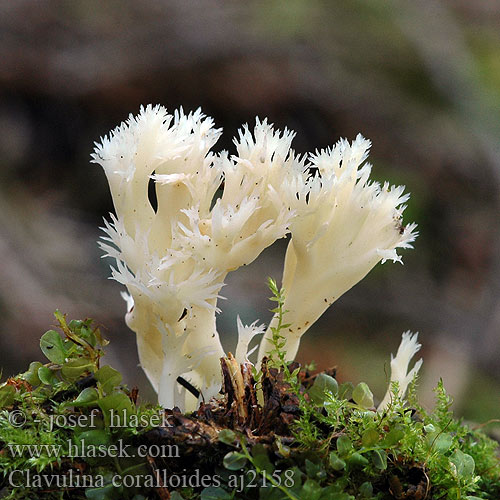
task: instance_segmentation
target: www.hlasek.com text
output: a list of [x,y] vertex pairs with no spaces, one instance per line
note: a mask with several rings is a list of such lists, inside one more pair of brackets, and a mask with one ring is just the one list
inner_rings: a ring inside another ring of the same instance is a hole
[[77,458],[102,458],[106,457],[115,458],[149,457],[156,458],[179,458],[180,454],[178,445],[157,444],[140,445],[135,447],[125,443],[120,439],[114,444],[110,445],[98,444],[87,444],[83,438],[76,443],[69,439],[65,445],[47,444],[8,444],[6,447],[12,457],[18,457],[29,456],[33,458],[41,456]]

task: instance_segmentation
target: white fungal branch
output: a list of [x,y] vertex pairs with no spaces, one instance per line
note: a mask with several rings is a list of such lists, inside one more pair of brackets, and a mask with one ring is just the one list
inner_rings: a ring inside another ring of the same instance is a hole
[[[227,273],[251,262],[267,247],[290,232],[292,236],[286,255],[283,279],[286,296],[287,323],[292,323],[287,335],[288,358],[294,358],[300,337],[331,303],[366,275],[377,262],[388,260],[401,261],[395,249],[408,247],[416,235],[413,224],[403,229],[401,219],[407,197],[401,187],[382,186],[369,180],[370,165],[364,164],[370,143],[360,136],[351,144],[343,140],[332,148],[303,158],[296,157],[290,146],[295,133],[277,131],[265,120],[257,120],[253,132],[245,125],[236,141],[236,155],[210,152],[222,132],[200,110],[187,114],[180,110],[171,115],[161,106],[148,106],[114,130],[97,145],[91,159],[102,166],[108,179],[116,213],[105,223],[101,249],[116,261],[111,276],[128,288],[126,323],[136,332],[140,362],[163,404],[194,408],[197,401],[175,382],[180,375],[199,388],[205,400],[217,393],[221,382],[219,358],[224,354],[216,328],[217,301]],[[264,329],[254,323],[245,327],[238,318],[238,344],[235,355],[239,363],[247,359],[250,340]],[[148,192],[151,179],[156,189],[157,207],[152,206]],[[269,329],[260,348],[260,359],[269,349]]]
[[[291,324],[286,333],[286,348],[288,360],[294,358],[299,346],[300,338],[331,304],[358,282],[379,262],[389,260],[402,262],[396,248],[409,248],[416,235],[414,223],[403,228],[401,218],[409,195],[403,194],[403,187],[390,187],[369,180],[371,165],[363,163],[367,156],[370,142],[359,135],[351,145],[342,139],[333,147],[310,156],[311,166],[318,170],[314,176],[298,178],[292,192],[293,209],[296,214],[290,225],[292,237],[287,250],[283,276],[283,287],[285,291],[284,309],[288,311],[285,322]],[[271,332],[269,328],[259,352],[260,358],[272,348],[270,344]]]
[[410,371],[408,371],[410,362],[417,352],[420,350],[421,346],[418,342],[418,333],[412,334],[408,331],[403,333],[401,342],[395,358],[391,353],[391,375],[388,389],[382,401],[376,411],[383,411],[390,404],[392,397],[392,386],[396,381],[398,385],[398,391],[399,397],[404,397],[408,386],[418,373],[423,362],[423,359],[418,360]]
[[267,247],[286,234],[293,214],[288,203],[287,177],[300,168],[301,164],[294,156],[290,149],[293,134],[287,131],[282,134],[275,132],[267,121],[257,121],[253,137],[246,126],[240,133],[240,139],[236,143],[238,155],[231,158],[224,152],[215,160],[215,168],[223,173],[224,189],[221,197],[217,199],[210,213],[206,213],[197,206],[182,212],[188,217],[188,224],[179,223],[178,238],[186,244],[191,244],[194,250],[208,263],[215,268],[230,271],[250,263]]
[[248,347],[253,338],[257,335],[263,334],[265,331],[265,325],[262,324],[257,327],[257,322],[258,320],[249,325],[243,325],[239,316],[237,316],[238,341],[235,354],[235,358],[238,363],[242,364],[248,361],[248,357],[253,353],[256,348],[254,348],[249,351]]
[[[116,266],[112,271],[112,277],[126,286],[133,301],[126,318],[128,326],[136,332],[141,364],[163,404],[179,403],[181,396],[173,397],[176,377],[188,373],[197,380],[201,388],[213,385],[218,376],[213,367],[224,353],[215,329],[216,300],[224,279],[225,274],[206,265],[197,253],[191,251],[175,239],[179,223],[189,221],[183,212],[196,206],[208,215],[213,197],[222,179],[220,169],[214,164],[213,156],[209,151],[220,135],[220,130],[214,129],[212,120],[199,111],[185,115],[182,110],[170,116],[162,106],[148,106],[136,117],[131,117],[96,146],[93,161],[101,164],[108,178],[116,212],[104,229],[107,234],[101,246],[106,254],[116,259]],[[155,180],[157,203],[156,211],[152,206],[148,194],[149,179]],[[174,362],[179,356],[201,357],[198,364]],[[212,319],[199,322],[200,317],[207,315]],[[193,342],[191,336],[196,336],[198,340]]]

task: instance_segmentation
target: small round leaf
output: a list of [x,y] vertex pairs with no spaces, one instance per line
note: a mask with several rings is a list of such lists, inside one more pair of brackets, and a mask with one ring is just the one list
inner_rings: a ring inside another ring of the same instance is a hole
[[352,393],[352,397],[356,404],[364,408],[371,408],[374,406],[373,395],[370,389],[366,383],[360,382],[355,388]]
[[229,470],[239,470],[243,468],[247,462],[247,458],[242,454],[236,451],[232,451],[225,455],[223,462],[224,467]]
[[66,352],[63,341],[60,335],[57,331],[53,330],[49,330],[41,337],[40,342],[40,347],[44,355],[52,362],[58,364],[63,364],[66,358]]

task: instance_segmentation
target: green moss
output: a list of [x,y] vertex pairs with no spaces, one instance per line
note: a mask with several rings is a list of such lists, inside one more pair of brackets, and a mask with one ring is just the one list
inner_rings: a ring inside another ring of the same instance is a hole
[[[65,317],[57,311],[55,315],[63,335],[51,329],[42,336],[39,347],[50,362],[44,365],[38,362],[32,363],[26,372],[9,379],[0,389],[0,492],[4,486],[5,499],[116,498],[135,498],[135,488],[114,488],[106,484],[114,474],[147,471],[147,461],[145,457],[116,456],[113,447],[120,443],[129,447],[124,455],[133,455],[134,436],[151,428],[153,423],[160,424],[160,408],[137,406],[133,400],[135,396],[121,383],[122,375],[109,366],[101,363],[103,348],[107,343],[91,320],[67,322]],[[98,484],[101,476],[105,484],[95,489],[84,487],[92,483]],[[54,484],[47,483],[52,476]],[[74,488],[65,487],[70,483]],[[44,482],[37,486],[37,481]]]
[[[329,374],[320,374],[306,382],[303,368],[286,363],[281,328],[285,328],[282,291],[270,280],[279,321],[273,332],[274,349],[268,364],[281,373],[285,389],[299,398],[298,417],[290,423],[287,435],[251,436],[251,429],[233,428],[218,430],[218,440],[212,445],[227,450],[222,454],[212,452],[213,458],[204,464],[211,479],[217,478],[216,484],[172,487],[169,492],[172,499],[292,499],[327,500],[417,498],[458,500],[463,499],[498,499],[500,495],[500,461],[498,457],[498,444],[481,431],[473,429],[454,417],[450,409],[451,401],[441,382],[436,389],[437,406],[433,412],[427,412],[418,404],[414,380],[406,400],[400,399],[395,385],[392,404],[382,413],[373,409],[373,397],[367,384],[340,384]],[[164,412],[158,407],[136,405],[136,395],[121,384],[121,374],[102,362],[104,340],[90,320],[67,322],[63,315],[56,313],[63,335],[50,330],[42,337],[41,348],[50,361],[46,364],[32,363],[27,371],[0,387],[0,486],[6,499],[134,499],[159,498],[159,490],[150,486],[112,484],[112,478],[143,477],[154,472],[151,459],[137,456],[139,438],[160,423],[157,418]],[[27,473],[63,476],[81,482],[75,488],[27,484]],[[194,462],[185,475],[194,477],[198,465]],[[119,446],[128,451],[128,458],[112,451]],[[120,425],[112,421],[114,413],[124,417]],[[16,486],[9,485],[9,476]]]

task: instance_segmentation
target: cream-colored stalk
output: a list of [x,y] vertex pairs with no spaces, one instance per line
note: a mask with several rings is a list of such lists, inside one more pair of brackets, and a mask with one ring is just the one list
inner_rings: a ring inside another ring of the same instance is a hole
[[[295,214],[290,224],[292,237],[287,249],[282,284],[285,291],[285,322],[290,325],[282,334],[286,339],[287,359],[292,360],[296,355],[301,337],[331,304],[358,282],[378,263],[390,260],[402,262],[396,248],[408,248],[416,236],[414,223],[404,227],[401,222],[404,204],[410,196],[402,193],[405,188],[379,184],[370,180],[371,165],[364,164],[370,145],[360,134],[352,144],[342,139],[332,148],[310,156],[311,165],[315,170],[315,174],[307,178],[295,176],[290,184],[290,205]],[[270,327],[260,345],[259,360],[272,348],[269,340],[272,336]],[[275,317],[270,326],[275,326]]]
[[412,335],[410,331],[403,333],[401,342],[395,358],[391,353],[391,375],[388,389],[382,401],[376,411],[384,411],[391,402],[393,392],[392,387],[395,381],[398,385],[398,393],[399,397],[404,397],[408,386],[413,379],[418,373],[423,362],[423,359],[418,360],[412,369],[408,372],[410,362],[416,353],[420,350],[421,346],[418,342],[418,332]]

